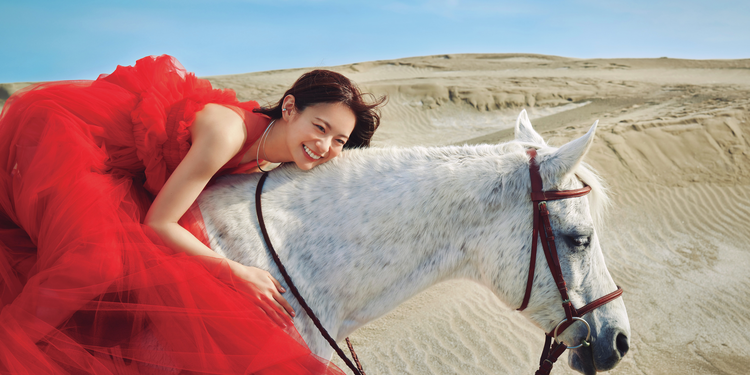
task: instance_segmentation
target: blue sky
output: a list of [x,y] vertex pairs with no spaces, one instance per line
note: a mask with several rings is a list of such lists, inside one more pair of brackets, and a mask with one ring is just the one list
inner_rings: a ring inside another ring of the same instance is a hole
[[93,79],[100,73],[111,72],[116,65],[129,65],[142,56],[167,53],[177,57],[187,69],[201,76],[303,67],[325,66],[356,62],[445,53],[535,53],[585,58],[606,57],[667,57],[701,59],[723,59],[750,58],[750,0],[614,1],[568,0],[552,1],[428,0],[414,1],[382,0],[363,2],[351,0],[150,0],[68,1],[50,0],[0,0],[0,12],[3,32],[0,38],[0,82]]

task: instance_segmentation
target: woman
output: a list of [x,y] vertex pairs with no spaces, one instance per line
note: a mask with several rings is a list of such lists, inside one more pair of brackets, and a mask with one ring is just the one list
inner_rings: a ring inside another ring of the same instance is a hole
[[380,120],[375,110],[384,100],[366,104],[357,88],[346,78],[331,71],[313,71],[302,76],[273,107],[261,108],[254,102],[238,102],[232,90],[216,90],[184,69],[170,56],[141,58],[134,66],[120,67],[94,81],[56,82],[29,87],[8,99],[0,119],[0,321],[0,373],[24,374],[69,373],[221,373],[298,374],[341,373],[337,368],[312,354],[291,324],[292,309],[281,295],[284,291],[267,272],[219,257],[207,247],[199,213],[193,202],[213,176],[229,173],[247,173],[261,170],[272,162],[292,162],[305,171],[338,156],[343,148],[366,147]]

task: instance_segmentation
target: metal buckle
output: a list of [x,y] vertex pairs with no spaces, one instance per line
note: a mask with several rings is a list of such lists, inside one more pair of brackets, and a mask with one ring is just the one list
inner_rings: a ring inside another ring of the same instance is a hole
[[[572,320],[577,320],[582,322],[586,325],[588,332],[585,339],[581,341],[580,345],[568,347],[567,349],[575,349],[584,346],[588,347],[591,344],[589,343],[591,332],[591,328],[589,324],[582,318],[578,317],[573,317]],[[561,343],[557,339],[558,333],[557,331],[562,324],[568,320],[565,318],[556,326],[553,332],[553,338],[556,343]]]

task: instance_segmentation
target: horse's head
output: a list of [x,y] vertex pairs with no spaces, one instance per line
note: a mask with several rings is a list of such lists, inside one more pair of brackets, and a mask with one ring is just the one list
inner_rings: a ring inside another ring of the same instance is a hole
[[[527,148],[537,149],[536,163],[538,164],[544,191],[582,189],[586,184],[592,188],[591,195],[546,201],[560,265],[570,301],[578,309],[612,292],[617,288],[606,267],[599,241],[596,222],[607,197],[596,174],[581,162],[593,142],[596,124],[582,137],[557,148],[550,147],[532,127],[524,110],[516,123],[516,142]],[[515,185],[518,194],[515,200],[504,200],[505,208],[515,212],[510,219],[504,218],[502,223],[495,222],[496,229],[503,234],[502,252],[513,252],[519,269],[507,275],[501,275],[488,270],[485,279],[501,298],[515,308],[521,306],[527,284],[532,244],[533,208],[539,202],[531,202],[531,187],[528,155],[517,152],[513,157],[516,168],[512,179],[523,183],[501,182],[507,189]],[[621,297],[595,309],[583,316],[591,328],[590,346],[584,346],[574,350],[569,356],[570,367],[587,374],[609,370],[615,366],[628,350],[630,330],[627,314]],[[521,313],[547,332],[553,332],[558,324],[566,318],[561,295],[548,264],[539,237],[537,247],[533,282],[527,306]],[[569,346],[576,346],[586,338],[588,330],[584,323],[577,322],[558,335],[558,340]]]

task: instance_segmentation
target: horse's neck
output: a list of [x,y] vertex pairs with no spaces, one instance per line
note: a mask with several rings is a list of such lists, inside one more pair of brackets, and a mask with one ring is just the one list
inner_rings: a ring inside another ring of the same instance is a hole
[[263,204],[276,249],[284,249],[287,265],[298,285],[303,285],[315,299],[314,303],[331,313],[325,319],[339,322],[338,339],[362,325],[382,315],[421,291],[441,281],[461,277],[479,280],[480,276],[471,261],[466,246],[475,234],[463,230],[473,222],[483,219],[474,217],[476,201],[470,185],[475,182],[455,172],[462,167],[457,159],[431,155],[424,150],[384,150],[355,156],[355,160],[345,160],[320,167],[313,173],[283,171],[270,177]]

